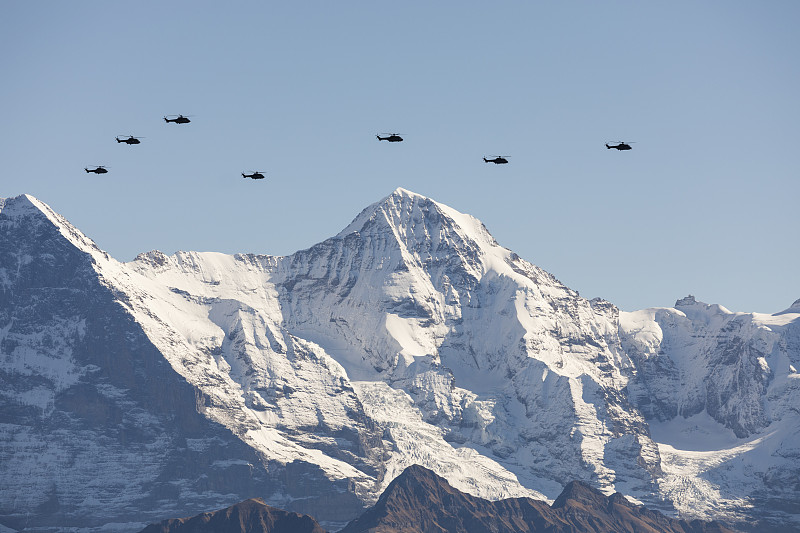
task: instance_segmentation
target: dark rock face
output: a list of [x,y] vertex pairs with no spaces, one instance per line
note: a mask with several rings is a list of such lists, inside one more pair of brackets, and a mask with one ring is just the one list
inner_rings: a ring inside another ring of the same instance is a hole
[[141,533],[325,533],[324,529],[310,516],[287,512],[267,505],[261,499],[250,499],[217,512],[205,513],[189,518],[165,520],[158,524],[153,524],[145,528]]
[[425,468],[416,465],[408,468],[391,483],[375,505],[345,527],[340,533],[470,533],[478,531],[495,532],[562,532],[566,533],[603,532],[723,533],[733,531],[715,522],[676,520],[634,504],[618,493],[608,497],[584,483],[577,481],[570,482],[551,507],[544,502],[526,498],[508,499],[494,502],[474,497],[454,489],[443,479]]

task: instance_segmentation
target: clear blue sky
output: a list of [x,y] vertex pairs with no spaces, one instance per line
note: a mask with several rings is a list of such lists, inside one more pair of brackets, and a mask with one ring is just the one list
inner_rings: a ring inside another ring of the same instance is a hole
[[[117,259],[126,261],[149,249],[289,254],[338,233],[364,207],[402,186],[480,218],[501,244],[542,267],[585,296],[606,298],[626,310],[669,305],[686,294],[739,311],[777,312],[800,297],[798,220],[800,187],[800,1],[549,2],[244,2],[164,1],[104,2],[5,2],[0,5],[0,100],[3,109],[0,133],[0,197],[31,193],[55,208]],[[604,141],[637,141],[630,153],[605,149]],[[162,115],[193,114],[190,125],[164,124]],[[482,155],[511,155],[509,166],[484,165]],[[404,133],[404,143],[377,142],[377,132]],[[144,136],[139,147],[115,143],[114,135]],[[266,181],[242,180],[240,171],[263,170]],[[108,175],[85,174],[84,165],[109,165]]]

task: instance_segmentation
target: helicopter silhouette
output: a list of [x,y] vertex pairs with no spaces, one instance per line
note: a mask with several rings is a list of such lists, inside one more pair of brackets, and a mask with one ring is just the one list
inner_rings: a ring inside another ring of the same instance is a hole
[[485,163],[505,164],[509,163],[507,157],[509,156],[498,156],[492,159],[487,159],[485,156],[483,159]]
[[[173,122],[179,124],[185,124],[191,122],[190,119],[185,116],[181,115],[169,115],[164,117],[165,122],[170,123],[168,122]],[[175,117],[177,118],[170,119],[166,117],[170,117],[169,116]]]
[[116,137],[116,141],[119,143],[125,143],[129,145],[139,144],[141,143],[140,139],[130,135],[129,134],[128,139],[121,139],[118,137]]
[[621,151],[626,150],[630,150],[633,148],[629,145],[634,143],[625,143],[627,142],[618,141],[618,145],[609,145],[607,142],[605,145],[607,149],[611,149],[613,148]]
[[91,170],[87,168],[85,168],[86,173],[104,174],[108,172],[108,170],[103,166],[96,166],[96,168]]
[[402,142],[403,138],[398,134],[394,133],[390,134],[384,134],[388,136],[386,137],[381,137],[380,135],[376,135],[377,139],[381,141],[385,140],[389,142]]
[[250,178],[256,180],[260,179],[264,179],[265,177],[262,173],[258,171],[254,171],[253,173],[248,175],[249,174],[242,173],[242,177],[245,178]]

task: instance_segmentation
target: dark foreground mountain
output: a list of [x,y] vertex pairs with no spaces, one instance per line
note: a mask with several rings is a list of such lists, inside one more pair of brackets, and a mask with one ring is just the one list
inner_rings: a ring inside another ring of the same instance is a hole
[[513,498],[496,501],[481,499],[459,491],[433,472],[417,464],[408,468],[390,484],[375,505],[339,533],[417,533],[533,532],[569,533],[598,532],[657,532],[692,533],[711,532],[720,533],[733,531],[715,522],[675,520],[659,513],[631,503],[618,492],[609,497],[579,480],[569,483],[551,507],[542,501],[526,498]]
[[266,505],[261,499],[250,499],[218,511],[198,515],[190,518],[172,519],[148,526],[140,533],[306,533],[325,533],[324,529],[310,516],[286,511]]
[[[618,492],[609,497],[579,481],[569,483],[551,507],[543,501],[526,498],[513,498],[497,501],[481,499],[459,491],[433,472],[417,464],[409,467],[389,485],[376,504],[346,526],[340,533],[473,533],[477,532],[560,533],[608,532],[669,533],[724,533],[733,531],[715,522],[677,520],[633,504]],[[260,500],[248,500],[228,508],[187,519],[168,520],[144,529],[141,533],[299,533],[324,531],[311,517],[283,511],[267,506]]]

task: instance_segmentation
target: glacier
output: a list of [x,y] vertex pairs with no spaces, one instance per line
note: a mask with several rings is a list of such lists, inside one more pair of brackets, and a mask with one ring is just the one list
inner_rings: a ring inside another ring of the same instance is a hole
[[655,509],[689,518],[718,519],[740,527],[800,527],[800,373],[800,301],[777,314],[737,313],[687,297],[668,307],[626,313],[603,299],[587,300],[548,273],[499,245],[479,220],[421,195],[400,188],[364,210],[338,235],[289,256],[150,251],[125,264],[114,259],[47,205],[30,195],[0,200],[0,525],[14,529],[135,530],[150,521],[224,507],[257,496],[271,505],[313,515],[331,530],[361,513],[408,465],[419,464],[436,472],[459,490],[487,499],[528,496],[552,501],[567,483],[578,478],[608,493],[618,491]]

